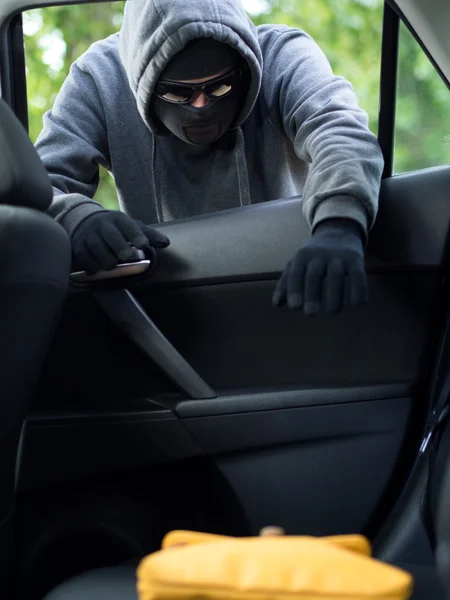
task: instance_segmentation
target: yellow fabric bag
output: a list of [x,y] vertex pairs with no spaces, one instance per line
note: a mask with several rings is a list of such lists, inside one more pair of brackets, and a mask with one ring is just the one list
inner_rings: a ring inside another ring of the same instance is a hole
[[412,594],[412,577],[404,571],[371,558],[371,548],[367,539],[359,535],[316,538],[312,537],[280,536],[237,538],[185,531],[175,531],[168,534],[163,541],[162,550],[145,557],[137,569],[139,600],[291,600],[295,598],[302,600],[407,600]]

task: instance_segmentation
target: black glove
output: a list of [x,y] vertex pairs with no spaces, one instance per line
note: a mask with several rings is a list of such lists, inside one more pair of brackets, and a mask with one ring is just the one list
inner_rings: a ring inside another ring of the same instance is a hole
[[[288,264],[278,283],[273,296],[273,303],[277,307],[287,304],[290,309],[302,309],[307,316],[317,315],[320,311],[328,313],[336,313],[342,310],[347,294],[350,305],[355,306],[367,303],[367,282],[364,264],[364,252],[361,228],[357,222],[349,219],[331,219],[318,225],[310,241],[303,246]],[[347,284],[348,294],[344,291]]]
[[88,274],[93,274],[100,270],[110,270],[114,268],[120,263],[137,260],[138,256],[136,248],[144,250],[149,247],[164,248],[170,244],[169,239],[163,234],[139,221],[133,219],[120,211],[105,211],[93,213],[87,217],[77,226],[72,235],[72,251],[77,265],[80,269],[84,269]]

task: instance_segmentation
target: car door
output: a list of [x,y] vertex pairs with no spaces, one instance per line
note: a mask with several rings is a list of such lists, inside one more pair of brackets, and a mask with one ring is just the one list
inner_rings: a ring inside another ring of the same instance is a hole
[[[403,173],[393,173],[399,20],[395,7],[384,6],[379,135],[386,161],[377,223],[371,235],[366,257],[370,304],[332,317],[305,318],[301,313],[273,309],[270,298],[283,267],[310,234],[302,215],[302,198],[283,199],[159,225],[171,240],[171,247],[143,265],[141,274],[88,283],[72,277],[70,295],[22,436],[17,473],[20,507],[21,573],[30,577],[52,561],[61,578],[86,567],[117,562],[155,549],[168,528],[194,528],[236,535],[256,534],[264,525],[277,524],[291,533],[317,535],[362,532],[373,539],[397,499],[411,471],[423,434],[430,398],[431,375],[445,316],[447,236],[450,219],[450,167],[444,163]],[[3,21],[1,70],[3,95],[26,123],[20,14],[8,22],[6,16],[25,7],[21,0],[10,0],[0,10]]]

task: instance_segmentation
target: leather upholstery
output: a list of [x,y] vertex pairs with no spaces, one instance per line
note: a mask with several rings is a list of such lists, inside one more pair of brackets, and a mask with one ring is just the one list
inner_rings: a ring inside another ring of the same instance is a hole
[[410,572],[414,578],[414,583],[413,594],[410,600],[448,600],[448,597],[434,567],[430,565],[401,564],[400,567]]
[[[137,600],[135,567],[118,566],[109,568],[96,570],[76,577],[58,587],[46,596],[44,600]],[[414,591],[411,600],[448,600],[444,589],[432,567],[417,565],[406,565],[402,564],[401,567],[410,571],[415,579]]]
[[16,206],[24,206],[44,211],[51,205],[53,190],[45,169],[35,149],[24,128],[4,101],[0,97],[0,204],[8,204]]
[[63,584],[58,587],[45,597],[45,600],[137,600],[136,581],[136,570],[134,566],[119,566],[117,567],[107,568],[95,570],[85,574],[80,575]]
[[71,257],[69,240],[61,226],[41,212],[48,207],[52,199],[52,188],[44,168],[25,130],[5,103],[0,98],[0,363],[1,367],[0,378],[0,580],[2,584],[2,597],[9,597],[8,586],[12,584],[10,575],[13,537],[13,514],[16,460],[22,425],[66,295]]
[[32,209],[0,205],[0,363],[1,367],[0,390],[0,523],[11,510],[14,488],[14,475],[17,449],[22,425],[34,387],[43,364],[67,289],[70,266],[70,249],[68,239],[63,229],[49,217]]

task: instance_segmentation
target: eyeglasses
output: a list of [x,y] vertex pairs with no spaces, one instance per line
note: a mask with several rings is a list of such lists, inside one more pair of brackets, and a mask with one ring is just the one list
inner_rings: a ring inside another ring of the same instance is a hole
[[242,70],[237,69],[201,84],[183,84],[167,80],[162,80],[157,83],[155,89],[155,94],[160,98],[170,103],[179,104],[187,104],[191,103],[198,92],[202,92],[211,100],[224,98],[232,93],[241,80],[242,76]]

